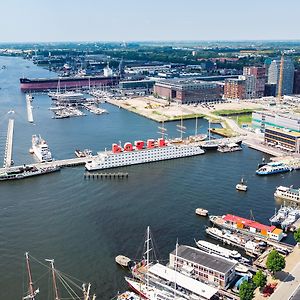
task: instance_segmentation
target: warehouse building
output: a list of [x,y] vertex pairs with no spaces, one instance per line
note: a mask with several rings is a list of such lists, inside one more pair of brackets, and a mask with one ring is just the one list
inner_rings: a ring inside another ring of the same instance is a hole
[[213,82],[206,82],[198,80],[184,79],[171,79],[169,80],[165,80],[157,81],[154,86],[154,95],[171,101],[176,101],[183,104],[192,103],[214,102],[222,100],[222,87],[220,84]]

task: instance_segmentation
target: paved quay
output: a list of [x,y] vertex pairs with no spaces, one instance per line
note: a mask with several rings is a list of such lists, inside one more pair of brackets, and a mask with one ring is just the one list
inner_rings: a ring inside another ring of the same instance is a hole
[[[299,288],[300,282],[300,248],[297,246],[295,246],[292,253],[289,254],[286,258],[286,266],[284,270],[277,273],[275,279],[268,275],[268,284],[273,283],[278,283],[277,287],[274,292],[269,299],[272,300],[300,300],[300,297],[297,296],[297,292],[299,296],[300,294]],[[257,288],[255,295],[255,300],[262,300],[267,298],[262,295]]]

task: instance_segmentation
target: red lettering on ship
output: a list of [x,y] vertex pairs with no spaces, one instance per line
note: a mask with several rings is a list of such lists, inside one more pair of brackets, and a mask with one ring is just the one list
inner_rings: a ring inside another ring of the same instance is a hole
[[155,146],[155,140],[151,139],[147,140],[147,148],[150,149],[154,148]]
[[122,148],[117,144],[112,144],[112,152],[114,153],[118,153],[122,152]]
[[124,144],[124,151],[132,151],[133,149],[133,145],[130,143],[128,142]]
[[[139,140],[141,141],[135,141],[133,147],[133,144],[129,142],[125,143],[123,148],[122,149],[121,145],[116,144],[112,144],[112,152],[115,153],[120,153],[124,151],[130,152],[131,151],[136,150],[140,150],[144,149],[145,143],[146,142]],[[148,139],[146,143],[146,148],[148,149],[152,149],[158,147],[163,147],[167,146],[167,142],[162,138],[159,138],[157,141],[153,139]]]
[[142,150],[144,147],[144,141],[135,141],[135,143],[134,143],[137,150]]
[[161,139],[158,139],[158,145],[159,147],[163,147],[166,146],[166,143],[164,139],[163,138],[159,138]]

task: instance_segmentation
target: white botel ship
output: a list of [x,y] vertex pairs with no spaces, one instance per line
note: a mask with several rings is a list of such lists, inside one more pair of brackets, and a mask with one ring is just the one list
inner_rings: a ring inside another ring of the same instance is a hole
[[117,144],[112,144],[112,151],[107,151],[100,153],[94,158],[86,163],[85,168],[89,171],[119,167],[137,164],[147,163],[171,159],[186,157],[203,154],[206,152],[199,147],[191,144],[173,144],[166,141],[162,138],[158,139],[159,140],[148,139],[147,142],[141,141],[135,141],[134,145],[130,143],[125,143],[123,148]]
[[40,137],[42,136],[38,135],[33,135],[32,138],[32,149],[30,149],[30,152],[36,156],[40,162],[48,162],[52,161],[52,155],[45,140]]

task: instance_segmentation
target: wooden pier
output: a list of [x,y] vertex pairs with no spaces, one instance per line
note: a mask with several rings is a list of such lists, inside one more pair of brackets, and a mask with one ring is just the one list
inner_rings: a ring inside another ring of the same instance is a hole
[[28,122],[32,123],[34,122],[33,118],[32,107],[31,103],[32,97],[31,95],[27,94],[26,97],[27,114],[27,116]]
[[106,178],[119,178],[123,179],[124,178],[128,178],[128,173],[119,172],[117,173],[90,173],[86,172],[88,173],[84,173],[84,178],[87,179],[96,179],[101,178],[99,179]]
[[6,168],[10,168],[12,164],[12,158],[13,140],[14,123],[14,119],[9,119],[7,132],[7,136],[5,149],[4,162],[3,167]]

